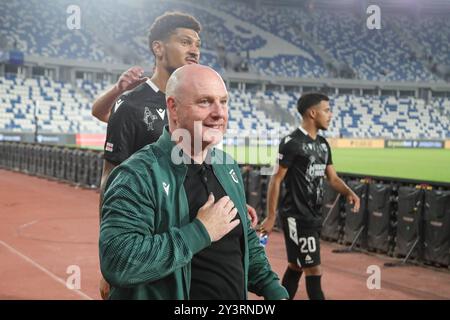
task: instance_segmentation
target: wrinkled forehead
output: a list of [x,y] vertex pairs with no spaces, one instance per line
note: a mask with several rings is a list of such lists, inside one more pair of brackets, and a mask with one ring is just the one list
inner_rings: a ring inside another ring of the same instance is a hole
[[228,92],[224,82],[220,76],[214,72],[207,70],[202,71],[204,72],[196,72],[192,74],[185,74],[182,84],[182,94],[185,96],[194,97],[207,96],[224,98],[228,97]]

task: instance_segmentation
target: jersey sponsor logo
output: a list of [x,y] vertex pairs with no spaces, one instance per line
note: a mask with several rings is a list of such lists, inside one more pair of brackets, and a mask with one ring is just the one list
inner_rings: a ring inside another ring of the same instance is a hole
[[164,120],[165,116],[165,112],[167,111],[161,108],[157,109],[156,110],[161,119]]
[[232,178],[235,183],[239,183],[238,177],[237,176],[233,168],[232,170],[230,170],[229,174],[230,174]]
[[165,182],[162,183],[163,187],[163,188],[165,192],[167,196],[169,192],[170,185]]
[[113,152],[113,143],[107,142],[105,146],[105,151],[109,152]]
[[147,126],[147,131],[154,130],[153,122],[157,119],[157,116],[152,113],[148,107],[145,107],[143,120],[144,122]]
[[306,264],[310,264],[314,262],[313,261],[310,255],[308,253],[305,258],[305,262]]
[[115,104],[114,108],[114,112],[116,112],[120,106],[124,101],[122,99],[118,99]]
[[322,177],[325,175],[326,165],[322,164],[310,164],[310,165],[307,170],[307,173],[309,177]]
[[324,152],[328,152],[328,151],[327,147],[325,143],[321,143],[320,145],[322,149]]

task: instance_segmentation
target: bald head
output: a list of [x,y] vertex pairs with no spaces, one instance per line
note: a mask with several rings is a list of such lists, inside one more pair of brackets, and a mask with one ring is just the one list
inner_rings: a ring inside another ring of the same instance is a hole
[[179,98],[182,93],[183,89],[192,90],[195,85],[199,81],[209,81],[213,80],[222,82],[223,86],[226,87],[221,77],[216,71],[209,67],[197,64],[192,64],[183,66],[175,70],[170,77],[167,83],[166,88],[166,100],[170,97]]
[[[166,101],[168,113],[169,124],[169,128],[171,132],[177,129],[185,129],[189,131],[192,137],[196,136],[204,140],[212,140],[203,134],[209,132],[210,135],[219,133],[223,135],[226,128],[228,117],[228,93],[224,82],[219,74],[210,67],[194,64],[179,67],[170,77],[167,83],[166,90]],[[198,132],[201,131],[200,137]]]

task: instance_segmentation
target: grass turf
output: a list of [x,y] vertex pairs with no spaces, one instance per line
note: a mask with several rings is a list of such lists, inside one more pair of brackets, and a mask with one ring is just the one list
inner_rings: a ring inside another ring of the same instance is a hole
[[[336,170],[342,172],[402,178],[429,181],[450,182],[450,150],[442,149],[333,149],[333,162]],[[277,148],[271,147],[267,148],[257,147],[225,147],[224,150],[231,154],[239,163],[262,164],[273,164],[276,158]]]
[[[350,173],[402,178],[427,181],[450,182],[450,150],[446,149],[338,149],[336,148],[332,150],[334,165],[337,171]],[[258,164],[262,165],[273,164],[277,155],[277,147],[261,147],[225,146],[224,150],[233,156],[239,163]]]

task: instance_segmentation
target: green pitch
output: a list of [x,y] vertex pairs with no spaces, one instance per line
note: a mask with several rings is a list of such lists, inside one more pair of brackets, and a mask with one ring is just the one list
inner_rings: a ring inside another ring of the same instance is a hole
[[[365,174],[379,176],[394,177],[430,181],[450,182],[450,150],[440,149],[333,149],[333,162],[337,171],[350,173]],[[239,163],[262,164],[273,164],[276,158],[277,152],[277,148],[249,147],[225,147],[224,150],[231,154]]]
[[[394,177],[418,180],[446,182],[450,183],[450,150],[442,149],[335,149],[332,150],[333,154],[333,162],[337,171],[351,173],[390,177]],[[230,154],[240,163],[267,165],[268,164],[273,164],[277,156],[277,147],[270,147],[256,146],[252,147],[234,146],[235,147],[225,146],[224,150]]]

